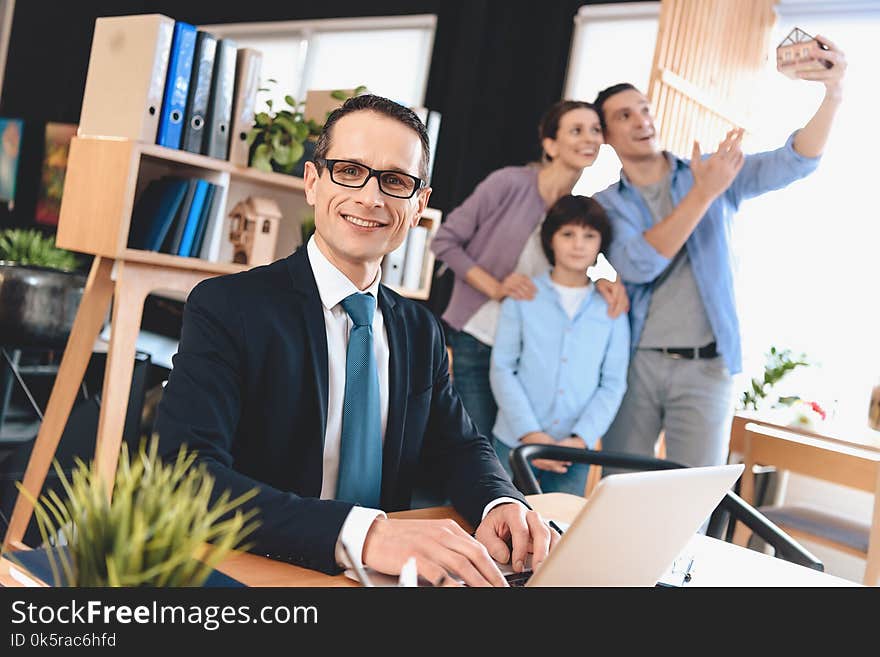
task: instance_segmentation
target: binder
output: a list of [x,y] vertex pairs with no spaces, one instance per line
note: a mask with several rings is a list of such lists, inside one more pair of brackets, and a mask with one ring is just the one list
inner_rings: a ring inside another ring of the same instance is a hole
[[96,20],[77,135],[82,136],[113,136],[151,143],[155,143],[175,20],[159,14],[99,18]]
[[399,247],[385,256],[382,263],[382,275],[381,279],[382,283],[391,286],[400,286],[402,282],[405,257],[407,246],[407,240],[404,240]]
[[247,48],[240,48],[237,52],[235,87],[230,138],[229,161],[236,165],[243,167],[248,166],[250,148],[247,142],[247,134],[254,123],[256,96],[259,85],[262,62],[262,53],[258,50]]
[[[191,251],[194,238],[197,230],[199,218],[201,216],[208,190],[212,186],[206,180],[197,179],[196,185],[191,204],[186,215],[185,219],[182,223],[184,227],[183,230],[180,243],[175,251],[171,251],[177,255],[188,257]],[[182,221],[185,218],[181,216]]]
[[187,180],[175,177],[164,177],[149,184],[142,193],[132,218],[129,242],[130,248],[158,251],[166,237],[182,203],[188,187]]
[[206,121],[217,41],[215,37],[209,33],[199,30],[197,34],[184,121],[181,149],[195,153],[203,153]]
[[165,253],[176,254],[183,236],[186,221],[193,198],[196,187],[197,179],[192,178],[186,180],[187,188],[183,199],[159,250]]
[[221,248],[226,230],[226,218],[224,213],[228,194],[228,186],[221,186],[215,194],[209,215],[208,222],[199,255],[201,259],[216,262],[220,261]]
[[217,205],[222,197],[225,189],[220,185],[212,184],[208,192],[200,218],[190,255],[190,257],[201,257],[202,249],[208,226],[215,213],[219,211]]
[[406,241],[407,246],[406,251],[405,263],[403,267],[402,287],[412,290],[415,290],[420,288],[424,258],[428,234],[428,228],[418,225],[410,228]]
[[196,27],[177,20],[174,29],[162,105],[159,119],[157,144],[179,150],[182,136],[184,113],[185,112],[192,68],[196,36]]
[[230,123],[232,108],[232,99],[234,88],[237,49],[234,41],[229,39],[222,39],[217,42],[209,103],[206,141],[204,154],[213,157],[226,160],[228,152]]

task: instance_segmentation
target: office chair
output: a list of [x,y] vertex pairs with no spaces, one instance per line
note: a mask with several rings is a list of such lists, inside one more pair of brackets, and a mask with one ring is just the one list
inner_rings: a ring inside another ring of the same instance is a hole
[[[533,458],[556,460],[636,471],[674,469],[687,467],[670,461],[617,452],[597,451],[550,445],[529,444],[516,447],[510,454],[510,463],[514,476],[514,483],[521,492],[526,495],[543,493],[530,464]],[[738,520],[773,548],[776,557],[823,572],[825,567],[819,559],[790,537],[754,508],[733,492],[729,490],[712,515],[706,535],[719,539],[723,533],[728,543],[732,538],[734,525]],[[730,518],[729,524],[724,522],[725,516]]]

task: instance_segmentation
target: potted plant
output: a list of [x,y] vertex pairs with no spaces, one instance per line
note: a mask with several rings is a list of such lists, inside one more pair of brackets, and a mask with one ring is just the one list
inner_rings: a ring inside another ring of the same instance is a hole
[[[257,510],[241,511],[240,506],[258,493],[256,488],[232,500],[227,490],[214,503],[210,502],[214,481],[203,465],[194,465],[197,453],[182,448],[173,462],[164,462],[158,454],[158,441],[155,435],[148,448],[143,440],[136,455],[130,459],[127,447],[123,446],[116,474],[112,499],[108,499],[103,479],[94,468],[78,460],[69,480],[56,461],[55,468],[63,487],[64,499],[52,490],[37,501],[18,483],[19,490],[31,500],[44,544],[44,551],[51,577],[43,576],[56,586],[201,586],[219,563],[233,551],[248,548],[241,542],[260,524],[254,520]],[[5,556],[27,570],[25,553],[8,552]],[[32,567],[29,573],[40,576]]]
[[57,347],[65,345],[84,290],[86,276],[77,270],[79,262],[75,254],[55,246],[54,237],[47,237],[37,230],[8,229],[0,232],[0,344],[19,346]]
[[[304,119],[305,101],[299,101],[289,94],[284,96],[286,108],[276,110],[271,99],[266,101],[268,111],[256,113],[254,125],[248,133],[247,142],[250,147],[250,166],[266,172],[274,171],[302,177],[304,162],[313,156],[316,140],[324,125],[312,119]],[[367,87],[361,85],[354,89],[352,94],[342,90],[334,90],[331,95],[334,99],[342,101],[365,92]],[[269,83],[276,84],[275,80],[270,78]],[[265,87],[259,91],[269,91]]]

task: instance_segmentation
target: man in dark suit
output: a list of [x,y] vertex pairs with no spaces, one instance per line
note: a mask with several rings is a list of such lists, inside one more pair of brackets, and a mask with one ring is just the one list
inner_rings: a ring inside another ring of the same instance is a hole
[[[194,449],[216,479],[215,489],[240,494],[256,486],[260,492],[251,504],[260,509],[261,526],[252,537],[259,553],[330,573],[351,565],[348,555],[381,572],[397,574],[408,558],[415,556],[419,574],[436,583],[448,582],[455,573],[470,585],[506,585],[492,558],[520,570],[529,552],[538,566],[557,537],[512,485],[486,438],[478,433],[450,384],[446,351],[439,323],[426,309],[379,285],[381,259],[400,245],[427,205],[431,190],[425,184],[429,145],[424,126],[410,110],[378,96],[354,97],[328,118],[312,161],[305,168],[305,197],[315,210],[316,233],[307,245],[285,259],[238,274],[207,280],[194,289],[186,304],[180,346],[155,422],[164,454],[172,455],[183,443]],[[409,508],[413,487],[431,481],[442,482],[456,509],[477,528],[474,539],[452,521],[388,519],[383,512]]]

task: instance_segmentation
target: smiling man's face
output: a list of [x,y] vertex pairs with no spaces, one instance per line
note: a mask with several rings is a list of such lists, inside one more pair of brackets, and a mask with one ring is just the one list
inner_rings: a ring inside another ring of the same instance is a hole
[[[333,183],[326,168],[319,174],[313,163],[308,162],[305,169],[305,189],[307,202],[315,209],[315,239],[320,249],[329,260],[345,273],[352,267],[356,268],[377,266],[384,255],[394,250],[400,245],[427,205],[430,188],[423,189],[407,200],[384,194],[379,188],[377,177],[370,177],[365,186],[359,189],[345,187]],[[374,169],[393,170],[419,177],[422,148],[419,136],[413,129],[394,119],[373,111],[361,110],[342,117],[332,127],[330,145],[325,158],[353,161]]]
[[606,98],[603,108],[606,123],[605,136],[606,143],[612,146],[622,161],[652,158],[661,152],[648,99],[639,90],[627,89]]

